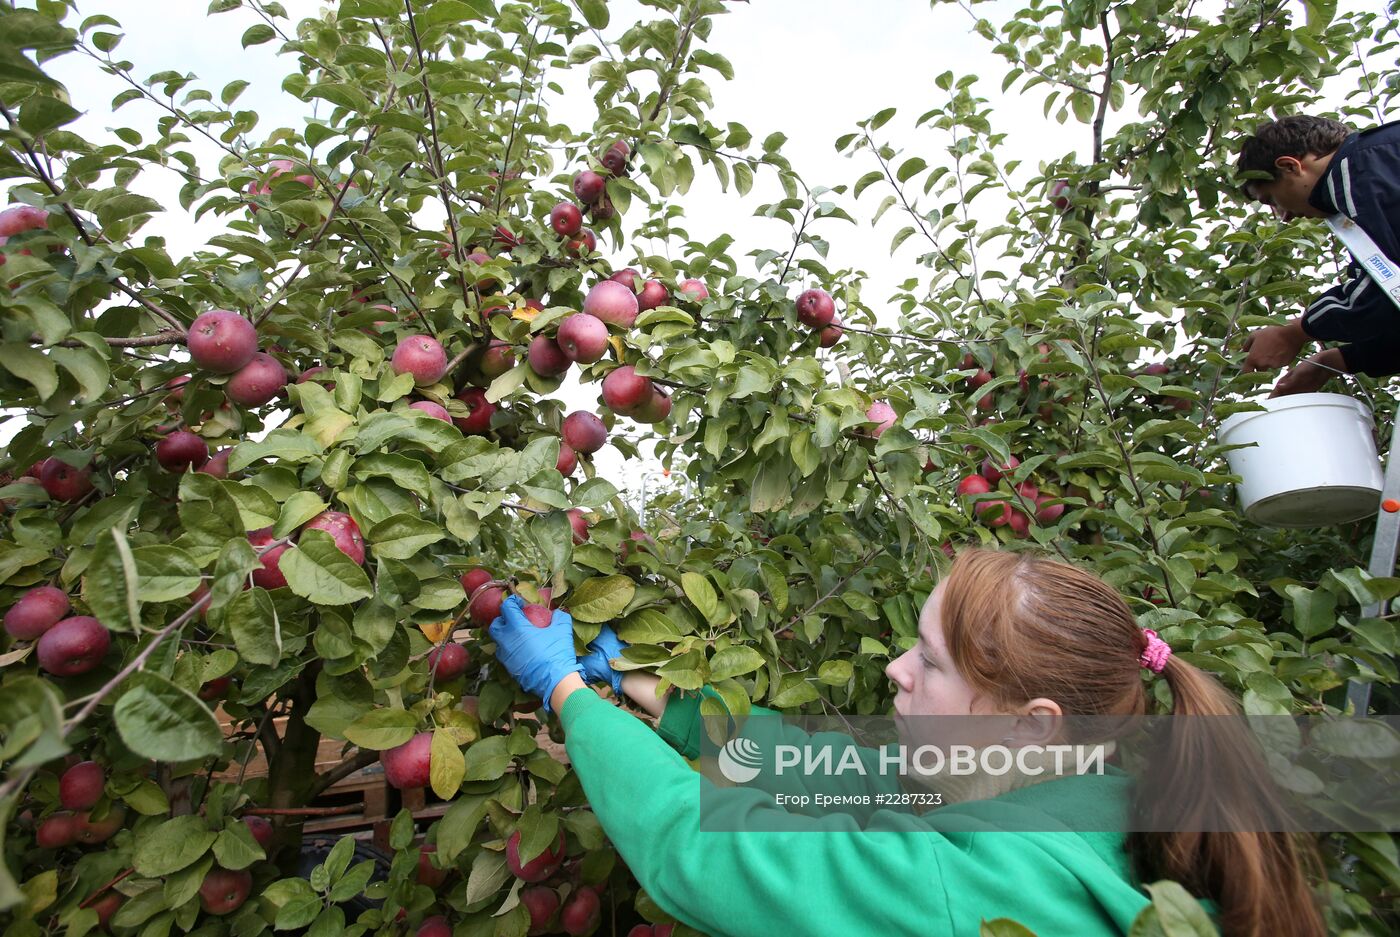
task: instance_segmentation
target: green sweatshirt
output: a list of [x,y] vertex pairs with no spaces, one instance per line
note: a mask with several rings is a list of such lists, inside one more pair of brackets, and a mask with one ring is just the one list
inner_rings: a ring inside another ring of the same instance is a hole
[[[1008,916],[1042,937],[1122,937],[1150,899],[1135,883],[1121,833],[1061,832],[1007,832],[977,819],[976,804],[946,807],[918,816],[887,810],[872,811],[862,830],[850,816],[793,814],[774,805],[771,794],[743,787],[721,789],[690,767],[683,754],[694,758],[700,730],[699,696],[673,692],[657,731],[588,689],[570,693],[560,712],[568,754],[601,825],[643,887],[666,912],[713,937],[836,935],[939,935],[977,937],[981,921]],[[1039,813],[1052,801],[1056,817],[1074,817],[1078,828],[1113,829],[1127,806],[1131,779],[1117,772],[1046,781],[1006,793],[997,801]],[[706,786],[706,810],[730,813],[722,822],[708,811],[707,823],[738,829],[762,824],[768,832],[719,832],[699,830],[702,785]]]

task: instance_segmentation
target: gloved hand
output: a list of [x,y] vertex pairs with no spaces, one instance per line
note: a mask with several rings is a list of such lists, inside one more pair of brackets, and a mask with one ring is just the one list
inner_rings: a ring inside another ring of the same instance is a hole
[[578,660],[583,669],[584,679],[589,682],[606,682],[610,684],[616,696],[622,697],[622,673],[613,669],[610,660],[621,656],[623,650],[630,645],[621,640],[611,626],[603,625],[601,632],[588,646],[590,653]]
[[550,712],[550,695],[559,682],[572,673],[583,674],[583,668],[576,657],[572,617],[567,612],[555,611],[547,628],[536,627],[523,614],[523,601],[513,594],[502,603],[501,613],[488,628],[497,645],[496,658],[512,675],[526,692],[541,697],[545,713]]

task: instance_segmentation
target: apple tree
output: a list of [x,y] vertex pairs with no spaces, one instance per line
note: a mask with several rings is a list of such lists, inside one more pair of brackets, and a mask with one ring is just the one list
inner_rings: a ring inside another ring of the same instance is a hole
[[[883,713],[891,700],[883,665],[913,641],[916,610],[949,551],[970,542],[1039,547],[1092,566],[1117,585],[1174,647],[1236,688],[1251,713],[1337,710],[1346,681],[1393,682],[1394,625],[1356,612],[1400,583],[1364,576],[1365,526],[1299,535],[1249,527],[1234,510],[1214,426],[1257,389],[1232,363],[1241,330],[1298,303],[1310,288],[1296,273],[1328,245],[1316,227],[1280,228],[1234,199],[1230,144],[1264,114],[1317,106],[1337,86],[1358,120],[1389,103],[1395,82],[1376,77],[1393,21],[1275,3],[1232,5],[1217,22],[1180,3],[1069,3],[971,23],[1007,62],[1003,87],[1045,97],[1047,113],[1085,124],[1086,149],[1030,167],[1002,157],[1005,135],[973,76],[941,75],[927,112],[910,123],[883,109],[837,140],[860,176],[829,188],[804,181],[782,144],[714,114],[706,82],[742,78],[707,41],[721,0],[648,0],[646,21],[613,23],[607,5],[440,0],[347,0],[297,23],[275,1],[213,0],[209,15],[240,24],[243,46],[276,42],[292,66],[281,86],[315,114],[302,127],[268,129],[237,103],[246,83],[206,89],[187,71],[138,76],[121,56],[122,25],[68,0],[39,0],[29,9],[0,3],[0,94],[5,180],[0,401],[25,423],[7,445],[0,560],[7,634],[0,674],[1,897],[9,933],[390,933],[511,935],[673,924],[620,864],[568,767],[547,746],[557,729],[494,663],[485,628],[507,591],[570,610],[583,643],[609,621],[630,644],[627,660],[685,691],[713,685],[731,709]],[[348,836],[323,853],[308,851],[301,828],[336,782],[377,763],[395,790],[430,790],[440,819],[397,813],[382,862]],[[1336,926],[1383,934],[1400,868],[1388,836],[1336,836],[1329,899]],[[791,237],[773,246],[691,239],[682,208],[699,172],[740,196],[768,185],[760,214],[789,224]],[[895,227],[891,249],[910,263],[891,316],[881,315],[826,238],[856,221]],[[111,139],[89,140],[68,129],[86,102],[44,70],[56,56],[85,56],[124,83]],[[635,513],[592,462],[603,445],[687,476]],[[221,219],[225,230],[199,245],[169,245],[141,230],[160,211]],[[570,80],[588,83],[597,118],[584,132],[550,121],[551,93]],[[141,177],[180,176],[178,205],[132,191]],[[567,408],[561,386],[576,379],[601,396],[596,409]]]

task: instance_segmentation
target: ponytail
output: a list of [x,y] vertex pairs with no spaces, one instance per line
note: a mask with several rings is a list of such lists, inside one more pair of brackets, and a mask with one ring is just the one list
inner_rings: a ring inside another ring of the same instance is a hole
[[[1324,879],[1321,859],[1311,836],[1290,832],[1245,832],[1241,830],[1278,830],[1289,809],[1272,785],[1258,782],[1270,774],[1233,698],[1216,679],[1173,655],[1160,673],[1172,690],[1172,716],[1232,718],[1179,720],[1168,734],[1169,744],[1148,749],[1154,753],[1135,786],[1136,831],[1127,838],[1128,854],[1141,881],[1172,879],[1192,893],[1214,899],[1219,908],[1218,924],[1227,937],[1325,937],[1326,929],[1308,879]],[[1228,832],[1198,832],[1224,822],[1232,829]],[[1222,808],[1231,814],[1212,825],[1211,820]],[[1171,831],[1173,825],[1198,831]],[[1212,788],[1203,789],[1207,776]]]

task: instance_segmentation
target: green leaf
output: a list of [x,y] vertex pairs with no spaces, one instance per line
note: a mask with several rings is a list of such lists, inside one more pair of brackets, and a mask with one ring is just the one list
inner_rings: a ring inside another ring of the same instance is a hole
[[743,646],[723,648],[710,659],[710,676],[712,681],[720,681],[755,671],[764,665],[764,658],[754,648]]
[[206,854],[215,842],[218,834],[208,829],[204,818],[196,814],[172,818],[141,837],[133,856],[133,865],[137,873],[145,877],[156,878],[170,875],[192,865]]
[[600,477],[595,477],[580,484],[573,492],[571,500],[574,506],[582,508],[599,508],[618,496],[618,491],[612,483]]
[[362,748],[381,751],[396,747],[406,742],[417,733],[418,717],[411,712],[400,709],[382,708],[369,711],[346,728],[344,733],[347,740]]
[[267,42],[276,37],[276,32],[270,25],[259,23],[248,28],[242,36],[241,44],[244,49]]
[[239,820],[232,820],[213,842],[213,850],[215,858],[221,867],[235,871],[247,868],[257,862],[266,858],[266,853],[253,837],[247,824]]
[[365,571],[338,548],[330,534],[315,529],[304,531],[296,545],[288,549],[280,558],[279,565],[292,592],[318,605],[345,605],[371,596],[373,592],[369,578]]
[[144,602],[155,603],[168,601],[186,596],[193,592],[201,581],[200,569],[185,551],[170,546],[152,545],[135,548],[132,553],[137,565],[140,598]]
[[619,616],[632,600],[636,590],[636,584],[627,576],[616,575],[605,577],[593,577],[581,583],[569,598],[568,606],[570,614],[577,622],[596,623],[610,622]]
[[1163,880],[1145,886],[1152,896],[1154,908],[1158,915],[1158,921],[1166,937],[1218,937],[1218,932],[1199,900],[1193,897],[1179,883]]
[[45,355],[26,343],[8,342],[0,346],[0,366],[16,377],[31,384],[41,399],[47,399],[57,390],[59,381],[57,372],[52,361]]
[[488,799],[488,795],[461,795],[453,801],[439,822],[437,832],[437,845],[438,853],[444,863],[454,863],[457,857],[471,845],[478,826],[485,815]]
[[464,781],[495,780],[501,778],[509,766],[513,757],[507,748],[508,736],[495,735],[481,739],[468,746],[465,752]]
[[34,137],[42,136],[49,131],[72,122],[80,116],[80,112],[67,103],[54,97],[35,94],[20,106],[19,123],[21,128]]
[[897,180],[901,183],[906,182],[914,176],[923,171],[927,168],[927,162],[920,157],[915,156],[907,160],[901,165],[896,174]]
[[224,617],[233,637],[239,655],[249,663],[273,666],[282,661],[283,647],[280,623],[270,595],[265,589],[255,587],[240,592],[229,602]]
[[273,536],[279,539],[287,537],[300,527],[326,510],[328,506],[314,491],[296,491],[283,504],[276,522],[273,526]]
[[682,588],[692,605],[711,623],[717,623],[724,617],[720,605],[719,598],[710,581],[704,576],[698,573],[687,571],[682,574]]
[[774,708],[791,708],[819,699],[819,694],[803,673],[787,673],[782,676],[776,692],[771,695],[770,702]]
[[367,536],[376,557],[392,559],[409,560],[419,555],[429,546],[446,537],[446,531],[439,525],[423,519],[406,514],[396,514],[374,525]]
[[134,673],[114,708],[116,727],[124,743],[137,754],[157,761],[178,762],[203,759],[219,754],[222,748],[222,734],[215,716],[196,696],[149,671]]
[[1286,587],[1285,592],[1292,599],[1293,621],[1294,628],[1304,637],[1310,639],[1336,628],[1336,596],[1327,591],[1319,589],[1310,589],[1294,584]]
[[609,14],[605,0],[578,0],[578,5],[588,25],[595,29],[604,29],[609,23]]

